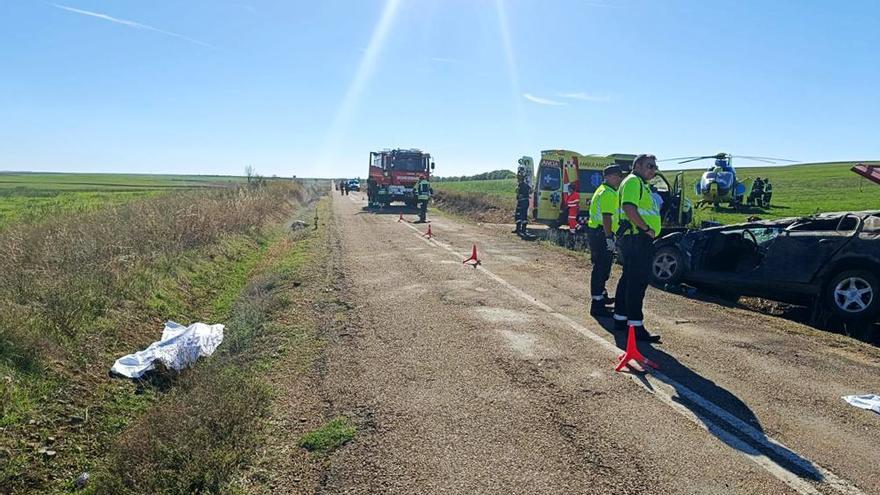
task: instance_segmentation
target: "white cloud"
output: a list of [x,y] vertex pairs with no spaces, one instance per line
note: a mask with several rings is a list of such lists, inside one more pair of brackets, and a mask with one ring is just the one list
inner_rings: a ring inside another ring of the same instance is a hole
[[564,103],[549,99],[535,96],[525,92],[522,96],[532,102],[544,105],[561,106],[565,105]]
[[147,25],[127,20],[117,18],[104,14],[75,8],[57,4],[51,4],[56,8],[81,15],[93,17],[129,27],[151,31],[177,38],[199,45],[213,48],[213,46],[207,43],[176,33],[167,31]]
[[584,92],[571,92],[569,93],[558,93],[557,96],[564,98],[580,100],[585,101],[594,101],[598,102],[609,101],[611,97],[605,96],[589,94]]

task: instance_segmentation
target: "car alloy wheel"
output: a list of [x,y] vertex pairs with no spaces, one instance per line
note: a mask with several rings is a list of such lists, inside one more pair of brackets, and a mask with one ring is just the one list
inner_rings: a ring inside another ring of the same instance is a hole
[[654,258],[653,269],[654,275],[657,280],[663,282],[670,280],[676,272],[678,268],[678,261],[675,256],[667,252],[661,252]]
[[845,312],[854,314],[863,312],[869,307],[873,301],[874,295],[873,289],[869,282],[862,278],[855,276],[842,279],[838,282],[833,291],[834,301],[838,308]]

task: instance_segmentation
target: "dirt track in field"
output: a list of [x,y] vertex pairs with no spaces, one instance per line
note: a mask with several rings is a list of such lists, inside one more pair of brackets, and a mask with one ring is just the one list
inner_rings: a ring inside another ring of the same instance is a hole
[[[876,447],[880,442],[880,416],[848,406],[839,396],[880,391],[880,352],[876,348],[781,319],[686,298],[650,289],[647,299],[647,326],[663,336],[663,343],[641,349],[663,372],[646,377],[614,372],[614,344],[622,347],[624,339],[587,315],[586,295],[589,265],[582,257],[518,239],[502,227],[479,226],[430,211],[434,241],[421,237],[427,226],[399,222],[397,209],[380,214],[365,211],[363,195],[334,196],[334,222],[352,315],[348,327],[330,338],[323,389],[331,409],[354,416],[361,430],[355,440],[334,454],[320,490],[327,493],[880,493]],[[476,270],[460,264],[476,242],[483,264]]]

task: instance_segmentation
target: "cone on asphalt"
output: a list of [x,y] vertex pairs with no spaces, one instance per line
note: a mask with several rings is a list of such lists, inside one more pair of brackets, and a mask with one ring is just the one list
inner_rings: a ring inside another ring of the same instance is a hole
[[467,259],[466,259],[461,263],[466,264],[472,261],[474,267],[481,264],[481,260],[478,258],[476,245],[474,243],[471,256]]
[[621,371],[622,368],[627,367],[633,368],[629,364],[629,362],[634,360],[644,367],[646,365],[659,370],[659,365],[644,357],[638,349],[636,342],[635,329],[633,325],[629,325],[627,344],[625,352],[618,357],[619,362],[615,370],[617,372]]
[[405,221],[404,220],[402,213],[401,212],[398,220],[398,223]]
[[433,238],[434,236],[432,232],[431,224],[429,222],[427,232],[422,236],[425,237],[429,239]]

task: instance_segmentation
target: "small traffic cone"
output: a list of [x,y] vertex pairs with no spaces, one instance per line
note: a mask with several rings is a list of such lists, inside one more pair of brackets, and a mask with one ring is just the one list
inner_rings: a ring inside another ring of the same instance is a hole
[[402,214],[401,212],[398,220],[398,223],[400,223],[404,221],[404,219]]
[[481,260],[479,260],[477,253],[477,248],[475,244],[474,243],[472,253],[470,257],[461,263],[465,264],[472,261],[474,262],[473,266],[476,267],[476,266],[481,264]]
[[432,234],[431,224],[429,223],[427,232],[422,236],[430,239],[434,237],[433,232]]
[[619,362],[614,371],[619,372],[623,367],[628,366],[630,361],[634,360],[640,364],[649,366],[656,369],[660,369],[658,365],[643,356],[637,347],[635,335],[635,327],[630,324],[628,333],[627,344],[625,352],[618,357]]

